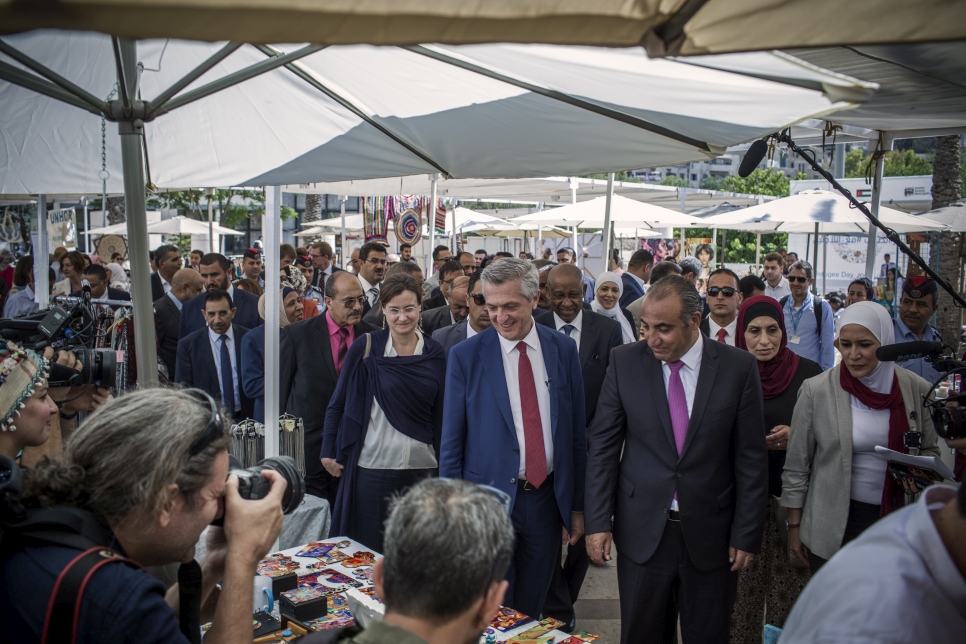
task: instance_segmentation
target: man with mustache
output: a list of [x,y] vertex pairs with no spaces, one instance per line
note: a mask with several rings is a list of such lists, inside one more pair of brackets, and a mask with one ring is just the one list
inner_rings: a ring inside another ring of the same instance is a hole
[[[893,321],[895,329],[895,342],[932,341],[943,342],[942,338],[929,321],[938,309],[938,288],[935,281],[925,276],[912,276],[904,279],[898,317]],[[930,382],[935,382],[941,374],[925,357],[896,363],[900,366],[921,376]]]
[[334,505],[339,480],[330,475],[323,466],[320,458],[325,410],[334,391],[349,347],[374,327],[362,321],[362,311],[366,299],[359,278],[347,271],[337,271],[326,281],[324,294],[326,309],[324,314],[289,325],[282,330],[280,341],[279,391],[280,411],[303,418],[305,428],[306,486],[307,493],[327,499]]

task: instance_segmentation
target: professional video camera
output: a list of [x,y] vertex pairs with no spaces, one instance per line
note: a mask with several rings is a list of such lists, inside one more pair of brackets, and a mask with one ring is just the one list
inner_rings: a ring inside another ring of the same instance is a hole
[[[966,362],[956,360],[941,342],[915,341],[883,346],[876,350],[876,357],[881,361],[904,361],[914,359],[925,358],[942,374],[927,393],[923,405],[929,412],[937,433],[941,438],[954,439],[966,437],[966,392],[957,392],[950,390],[947,398],[931,398],[932,393],[938,389],[949,377],[961,373],[966,373]],[[946,406],[951,402],[956,402],[955,406]]]
[[51,387],[76,386],[92,384],[111,388],[115,387],[117,369],[116,352],[112,349],[97,349],[92,347],[96,333],[95,318],[88,293],[83,296],[62,298],[65,306],[54,305],[45,310],[16,319],[0,319],[0,339],[14,341],[26,348],[41,352],[49,346],[57,350],[68,350],[73,352],[83,367],[80,372],[62,365],[52,364],[48,382]]

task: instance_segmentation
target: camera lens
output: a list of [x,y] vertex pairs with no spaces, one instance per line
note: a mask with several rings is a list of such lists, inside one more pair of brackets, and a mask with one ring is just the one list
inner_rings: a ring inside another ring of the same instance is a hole
[[303,501],[305,494],[305,487],[304,480],[297,468],[293,458],[286,456],[278,456],[265,459],[248,470],[258,473],[265,469],[271,469],[281,474],[287,484],[282,501],[283,514],[290,514],[296,510]]
[[960,407],[941,407],[934,416],[934,422],[936,431],[939,437],[946,439],[954,439],[966,437],[966,411]]

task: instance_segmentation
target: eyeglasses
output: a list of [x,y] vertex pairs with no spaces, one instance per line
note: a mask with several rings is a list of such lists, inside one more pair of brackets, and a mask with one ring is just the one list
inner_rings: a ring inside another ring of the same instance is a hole
[[212,442],[225,435],[225,428],[223,420],[219,413],[217,404],[209,394],[199,389],[188,389],[184,392],[201,402],[208,405],[211,412],[211,416],[205,428],[202,432],[191,444],[188,451],[189,457],[195,456],[208,447]]
[[474,303],[478,306],[483,306],[486,304],[486,300],[483,294],[482,293],[478,294],[470,294],[469,297],[473,299]]
[[736,292],[736,289],[729,287],[709,287],[707,290],[708,295],[712,297],[717,297],[720,293],[726,297],[730,298],[734,296]]
[[797,276],[787,275],[788,282],[807,283],[809,278],[801,276]]
[[583,300],[583,295],[575,291],[567,293],[561,292],[555,292],[551,293],[551,299],[558,301],[565,299],[578,300]]
[[364,307],[367,301],[365,294],[356,298],[347,298],[339,300],[338,301],[343,304],[346,308],[350,308],[357,304]]
[[404,308],[393,307],[389,307],[385,309],[387,314],[390,315],[397,316],[404,312],[407,315],[411,315],[417,311],[417,306],[408,306]]
[[371,258],[366,260],[366,262],[376,265],[384,265],[388,264],[386,259],[381,259]]

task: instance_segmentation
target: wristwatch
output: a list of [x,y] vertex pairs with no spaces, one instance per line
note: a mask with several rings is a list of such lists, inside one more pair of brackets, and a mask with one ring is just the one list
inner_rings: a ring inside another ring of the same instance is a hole
[[787,522],[787,519],[785,523],[786,525],[786,530],[790,529],[799,528],[801,524],[799,523],[791,524]]
[[64,414],[62,410],[58,410],[59,416],[61,419],[66,420],[73,420],[77,417],[78,413],[76,411],[72,414]]

